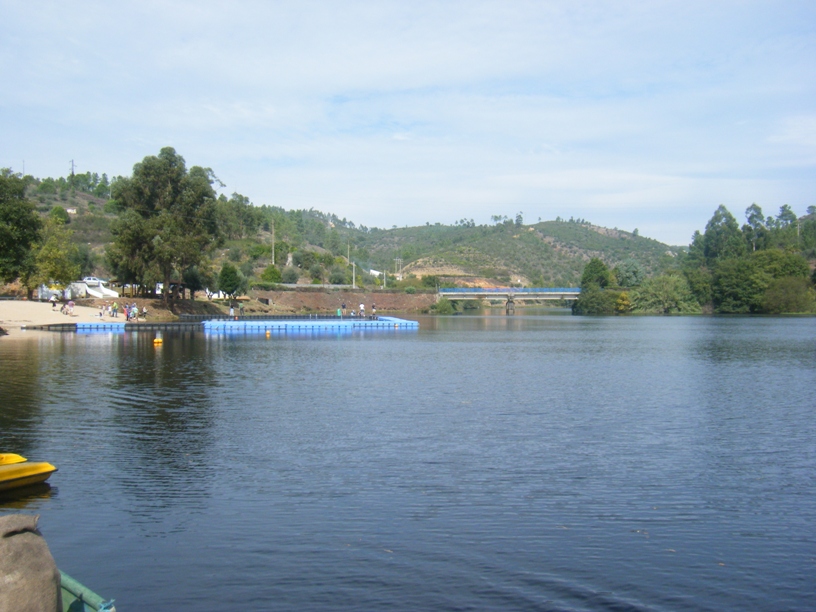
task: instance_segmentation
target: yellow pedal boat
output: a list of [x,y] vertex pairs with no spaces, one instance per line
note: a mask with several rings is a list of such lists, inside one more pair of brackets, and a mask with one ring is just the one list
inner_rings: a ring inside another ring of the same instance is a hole
[[12,454],[0,454],[0,492],[15,488],[28,486],[34,484],[45,482],[57,468],[48,462],[29,462],[21,456]]
[[0,453],[0,465],[5,465],[10,464],[21,463],[27,461],[26,458],[16,454],[8,453]]

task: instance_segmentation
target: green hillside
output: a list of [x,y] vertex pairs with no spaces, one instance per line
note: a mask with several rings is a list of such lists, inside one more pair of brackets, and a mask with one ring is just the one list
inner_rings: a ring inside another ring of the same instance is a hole
[[[578,284],[584,266],[591,257],[599,257],[612,267],[630,258],[641,264],[650,275],[659,273],[672,264],[677,253],[675,249],[657,241],[621,231],[594,226],[586,222],[550,221],[529,225],[506,221],[492,225],[425,226],[370,232],[361,237],[360,242],[371,255],[372,264],[394,270],[394,259],[401,258],[405,271],[420,274],[424,271],[442,270],[441,276],[457,277],[476,277],[499,283],[515,283],[521,278],[523,284],[542,286],[574,286]],[[446,268],[451,269],[449,274],[443,273]]]
[[[371,269],[420,277],[432,275],[450,283],[479,281],[485,284],[521,284],[539,286],[576,286],[584,266],[591,257],[601,258],[611,267],[629,259],[637,261],[651,275],[660,273],[673,263],[678,249],[632,233],[595,226],[585,221],[547,221],[529,225],[507,219],[485,226],[466,221],[451,225],[439,224],[393,229],[366,228],[332,214],[314,210],[285,210],[279,207],[255,206],[239,193],[229,198],[219,196],[219,222],[222,232],[220,247],[212,254],[211,265],[216,272],[227,259],[240,267],[246,277],[260,279],[261,274],[273,261],[271,243],[276,242],[274,264],[283,269],[290,253],[314,254],[297,260],[301,268],[322,266],[325,277],[332,266],[345,266],[347,257],[357,265],[360,272]],[[70,178],[30,179],[26,194],[43,216],[58,214],[65,216],[74,242],[80,245],[83,255],[83,274],[112,275],[105,257],[106,247],[114,239],[111,230],[119,211],[116,201],[109,198],[111,186],[105,175],[88,173]]]
[[[611,268],[627,260],[634,260],[650,275],[657,275],[674,264],[678,249],[632,233],[595,226],[583,220],[554,220],[525,225],[520,215],[513,220],[494,216],[492,224],[479,225],[465,219],[453,225],[429,224],[416,227],[384,229],[359,226],[350,220],[316,210],[287,210],[272,206],[254,206],[245,195],[217,196],[214,215],[219,229],[197,270],[212,279],[227,261],[234,265],[248,282],[279,282],[290,261],[288,277],[314,282],[351,282],[350,263],[355,262],[358,282],[376,282],[364,273],[372,269],[412,278],[433,276],[441,282],[492,285],[521,284],[531,286],[577,286],[585,263],[592,257],[600,258]],[[129,179],[88,172],[58,179],[26,177],[26,196],[43,216],[61,217],[79,249],[73,256],[82,268],[82,274],[109,277],[128,276],[111,258],[111,246],[123,229],[124,200],[115,199]],[[151,282],[159,277],[144,265],[140,274],[122,282]]]

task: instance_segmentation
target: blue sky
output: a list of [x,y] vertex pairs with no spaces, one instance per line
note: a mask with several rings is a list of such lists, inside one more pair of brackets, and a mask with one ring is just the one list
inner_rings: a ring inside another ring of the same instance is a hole
[[575,216],[675,244],[687,244],[722,202],[742,221],[745,208],[755,201],[770,215],[787,203],[800,215],[816,201],[816,2],[543,2],[327,2],[26,2],[0,0],[0,165],[40,177],[67,175],[72,158],[78,170],[126,176],[143,157],[171,145],[192,165],[210,166],[225,184],[224,193],[241,192],[257,204],[320,209],[368,226],[389,227],[469,219],[488,224],[491,216],[523,214],[525,222]]

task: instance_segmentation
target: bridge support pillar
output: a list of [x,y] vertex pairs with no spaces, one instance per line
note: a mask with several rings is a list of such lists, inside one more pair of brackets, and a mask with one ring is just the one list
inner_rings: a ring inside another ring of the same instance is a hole
[[515,306],[514,305],[514,301],[512,297],[509,297],[505,305],[506,313],[506,315],[513,315]]

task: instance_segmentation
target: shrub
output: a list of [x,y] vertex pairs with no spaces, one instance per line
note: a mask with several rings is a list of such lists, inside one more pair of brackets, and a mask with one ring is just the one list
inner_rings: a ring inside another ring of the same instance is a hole
[[283,269],[282,276],[282,283],[292,284],[297,283],[299,276],[298,270],[295,268],[290,266]]
[[64,224],[68,224],[71,220],[69,215],[63,207],[59,206],[54,206],[49,213],[49,217],[58,220]]
[[415,294],[416,292],[416,288],[413,286],[409,286],[405,288],[405,293],[411,295]]
[[329,279],[329,283],[334,285],[345,284],[347,283],[347,275],[346,271],[343,267],[337,266],[331,268]]
[[575,315],[610,315],[615,314],[617,301],[620,294],[619,292],[607,291],[601,288],[597,285],[592,284],[587,287],[583,288],[577,300],[573,303],[572,312]]
[[816,305],[816,294],[807,279],[799,277],[786,277],[772,281],[765,292],[762,301],[762,311],[773,314],[813,312]]
[[277,283],[282,282],[282,276],[280,271],[277,267],[273,265],[268,265],[264,270],[261,275],[261,280],[265,283]]
[[266,256],[271,256],[272,250],[271,245],[261,244],[254,244],[248,248],[248,255],[251,259],[256,260]]
[[431,308],[436,314],[445,315],[449,315],[454,313],[455,309],[452,302],[445,297],[441,297]]
[[265,282],[261,281],[252,283],[251,287],[256,290],[271,291],[276,288],[276,283],[270,282]]

